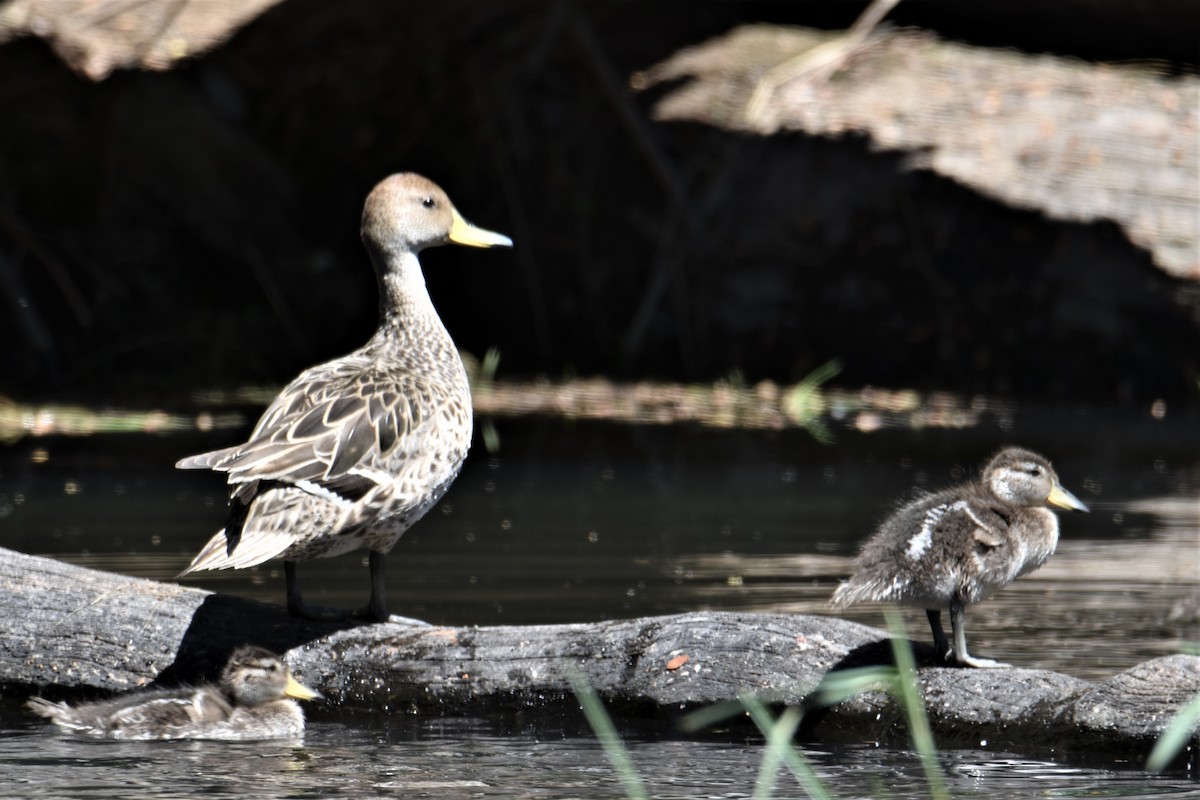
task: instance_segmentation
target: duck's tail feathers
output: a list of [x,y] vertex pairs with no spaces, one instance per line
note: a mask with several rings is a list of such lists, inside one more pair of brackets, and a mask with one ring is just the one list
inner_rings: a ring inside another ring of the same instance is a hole
[[843,582],[836,587],[828,602],[829,607],[838,610],[843,609],[852,604],[852,602],[848,600],[846,596],[848,593],[846,590],[849,583]]
[[245,568],[260,564],[278,556],[294,543],[294,536],[286,532],[263,530],[252,531],[244,529],[236,544],[231,548],[224,528],[214,535],[192,561],[190,565],[178,575],[177,579],[197,571]]
[[41,716],[63,724],[69,722],[71,718],[71,708],[65,703],[55,703],[40,697],[31,697],[26,703],[26,707],[31,711]]
[[888,602],[906,604],[917,600],[910,591],[909,582],[902,578],[889,578],[861,570],[839,585],[830,598],[829,605],[836,609],[843,609],[859,603],[871,603]]
[[829,601],[829,606],[835,609],[840,610],[869,599],[871,587],[850,579],[839,584],[833,593]]
[[238,447],[230,447],[212,451],[187,457],[177,461],[175,465],[177,469],[221,469],[224,461],[238,450]]

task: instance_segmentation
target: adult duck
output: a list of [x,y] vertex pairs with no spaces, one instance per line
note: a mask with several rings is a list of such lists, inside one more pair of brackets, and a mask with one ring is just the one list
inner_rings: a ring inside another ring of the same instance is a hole
[[425,248],[450,243],[479,247],[512,246],[510,238],[466,223],[439,186],[419,175],[404,172],[381,181],[365,199],[361,235],[378,277],[381,294],[380,326],[370,341],[357,351],[304,371],[278,394],[245,443],[182,459],[176,466],[183,469],[210,469],[226,473],[232,499],[225,527],[213,536],[180,576],[201,570],[251,567],[276,558],[284,562],[289,612],[311,618],[337,618],[347,614],[306,606],[296,581],[296,562],[334,556],[361,548],[369,549],[370,601],[360,615],[376,621],[386,620],[385,557],[402,535],[440,500],[460,471],[472,438],[472,405],[466,372],[453,342],[430,300],[417,254]]

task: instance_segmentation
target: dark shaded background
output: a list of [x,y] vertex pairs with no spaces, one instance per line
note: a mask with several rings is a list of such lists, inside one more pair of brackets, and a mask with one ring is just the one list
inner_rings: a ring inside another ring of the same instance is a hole
[[[390,171],[419,170],[444,185],[468,219],[516,239],[512,254],[444,248],[424,255],[430,291],[458,344],[477,354],[497,346],[503,375],[579,374],[709,380],[737,371],[747,379],[795,380],[833,356],[847,364],[839,381],[1118,404],[1197,399],[1200,291],[1195,284],[1166,277],[1112,225],[1068,225],[1010,209],[933,175],[908,170],[898,155],[873,153],[866,141],[744,137],[697,126],[647,123],[655,95],[627,91],[630,73],[747,20],[844,28],[863,9],[863,3],[365,2],[286,0],[213,52],[168,73],[120,73],[96,85],[68,71],[39,40],[23,39],[0,48],[0,391],[16,397],[140,398],[169,403],[200,387],[256,381],[281,384],[302,367],[355,348],[374,330],[375,282],[356,233],[362,197]],[[903,2],[892,18],[972,42],[1107,60],[1161,59],[1164,71],[1193,71],[1200,14],[1192,3],[1161,0],[1132,9],[1110,2],[965,4]],[[672,196],[637,130],[647,130],[683,181],[684,197]],[[701,223],[689,228],[678,211],[683,201]]]

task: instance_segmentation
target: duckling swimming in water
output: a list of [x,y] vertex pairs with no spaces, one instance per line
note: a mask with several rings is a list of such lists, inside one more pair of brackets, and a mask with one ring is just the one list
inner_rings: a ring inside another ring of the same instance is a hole
[[[1000,667],[1008,665],[989,659],[971,657],[967,650],[964,624],[966,607],[981,601],[996,590],[1044,564],[1054,552],[1058,541],[1058,518],[1046,505],[1085,512],[1089,509],[1062,486],[1047,459],[1023,448],[1009,447],[998,452],[984,465],[981,479],[912,500],[888,518],[864,544],[856,560],[854,576],[838,586],[829,602],[838,609],[862,602],[892,602],[926,609],[937,651],[948,661],[971,667]],[[954,644],[952,648],[941,624],[941,609],[949,606]]]
[[207,739],[236,741],[297,738],[303,735],[305,726],[303,711],[293,699],[318,699],[321,695],[298,682],[280,658],[260,647],[244,646],[233,652],[224,669],[219,684],[135,693],[110,700],[71,706],[64,702],[54,703],[39,697],[31,698],[26,706],[66,730],[98,737],[127,740]]

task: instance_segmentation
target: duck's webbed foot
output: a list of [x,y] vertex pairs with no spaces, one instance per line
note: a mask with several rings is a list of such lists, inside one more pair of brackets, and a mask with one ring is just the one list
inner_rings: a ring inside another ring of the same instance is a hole
[[956,650],[951,652],[951,659],[956,663],[962,666],[977,668],[1003,668],[1012,666],[1010,664],[991,659],[974,657],[965,652],[960,656]]
[[302,601],[298,602],[288,601],[288,614],[294,617],[316,621],[338,622],[353,618],[355,614],[347,610],[324,606],[310,605]]
[[396,614],[390,614],[384,621],[388,623],[408,626],[413,627],[432,627],[432,623],[418,618],[404,616]]
[[296,581],[296,562],[284,562],[285,570],[288,614],[292,616],[317,621],[343,621],[353,616],[349,611],[329,607],[308,605],[303,600]]
[[950,658],[953,662],[963,666],[978,668],[1000,668],[1012,666],[1006,663],[984,658],[977,658],[970,655],[967,649],[965,631],[965,606],[960,600],[956,599],[951,602],[950,609],[954,643]]

